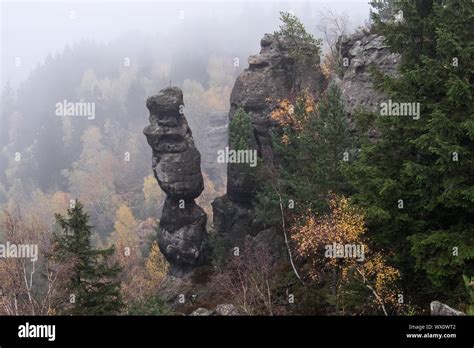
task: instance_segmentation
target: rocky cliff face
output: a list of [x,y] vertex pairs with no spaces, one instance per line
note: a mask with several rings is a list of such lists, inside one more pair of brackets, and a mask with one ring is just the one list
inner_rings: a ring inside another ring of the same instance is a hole
[[388,46],[384,44],[384,38],[377,34],[370,34],[361,32],[353,35],[342,41],[342,57],[348,59],[349,64],[340,84],[345,110],[351,118],[358,109],[370,112],[378,112],[380,109],[380,102],[387,98],[384,94],[378,91],[374,90],[373,79],[370,70],[371,65],[375,67],[385,74],[396,74],[398,64],[400,60],[400,55],[391,52]]
[[[269,116],[272,107],[270,102],[296,95],[304,89],[316,97],[322,92],[324,79],[319,67],[319,57],[308,55],[306,64],[300,64],[291,56],[291,51],[294,47],[294,43],[284,38],[278,38],[270,34],[266,34],[261,41],[261,52],[248,58],[249,67],[242,72],[237,79],[231,94],[229,119],[231,123],[237,110],[241,108],[251,115],[254,138],[250,147],[257,150],[259,157],[269,164],[273,162],[273,154],[271,146],[270,129],[276,125],[272,122]],[[252,204],[255,191],[255,179],[248,170],[243,170],[241,165],[229,164],[227,168],[227,194],[216,199],[213,203],[214,226],[218,232],[228,233],[234,244],[241,244],[246,234],[254,235],[259,232],[254,223],[254,212]]]
[[203,178],[200,165],[201,157],[194,144],[192,133],[183,114],[183,93],[178,87],[162,89],[157,95],[148,98],[146,105],[150,112],[150,125],[143,130],[152,151],[152,165],[154,174],[160,186],[167,195],[164,205],[158,230],[158,242],[160,249],[170,264],[170,274],[177,276],[186,274],[205,260],[204,243],[207,235],[206,228],[207,215],[194,201],[203,191]]

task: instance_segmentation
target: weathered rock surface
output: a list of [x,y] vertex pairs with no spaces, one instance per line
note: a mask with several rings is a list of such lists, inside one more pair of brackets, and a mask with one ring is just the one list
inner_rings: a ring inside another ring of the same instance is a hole
[[465,316],[466,314],[460,311],[454,309],[448,306],[447,305],[437,301],[433,301],[430,305],[430,311],[432,316]]
[[207,236],[206,227],[207,215],[194,201],[201,193],[204,187],[200,164],[201,158],[199,151],[195,147],[191,131],[184,116],[181,112],[184,104],[182,91],[177,87],[162,89],[157,95],[148,98],[146,105],[150,112],[150,125],[143,130],[152,151],[152,159],[153,171],[160,186],[167,195],[162,212],[158,233],[158,242],[160,249],[170,264],[170,273],[178,276],[187,273],[205,261],[204,242]]
[[253,223],[255,215],[252,203],[232,202],[228,196],[224,195],[225,196],[219,197],[212,202],[213,214],[213,223],[215,230],[219,233],[228,233],[229,239],[234,246],[241,246],[247,235],[255,236],[258,232],[257,225],[256,227]]
[[189,315],[192,316],[210,316],[214,313],[212,312],[214,311],[203,308],[199,308],[195,310]]
[[359,109],[371,112],[377,112],[380,108],[380,102],[387,98],[384,94],[374,89],[373,78],[369,67],[374,66],[385,74],[393,75],[397,73],[397,69],[401,56],[391,52],[389,47],[385,44],[383,36],[376,34],[370,34],[361,32],[353,35],[342,41],[342,58],[348,58],[349,64],[343,78],[340,86],[342,91],[342,96],[346,112],[351,116]]
[[215,315],[224,316],[236,316],[240,315],[240,313],[236,307],[232,304],[220,304],[215,308],[214,313]]
[[174,199],[168,197],[165,201],[160,222],[158,238],[158,242],[160,249],[164,254],[172,266],[172,272],[175,274],[186,273],[196,266],[202,263],[204,256],[203,243],[207,236],[206,228],[207,216],[203,209],[192,200],[184,203],[184,208],[180,208],[180,203]]
[[[241,108],[251,115],[254,138],[248,150],[257,150],[258,155],[267,163],[273,163],[270,129],[277,126],[270,118],[270,113],[277,100],[287,98],[292,95],[296,95],[304,89],[315,96],[319,95],[323,88],[324,78],[319,67],[319,56],[307,52],[305,65],[295,60],[290,51],[295,47],[295,43],[285,38],[278,38],[271,34],[265,34],[261,41],[261,53],[249,57],[249,67],[240,74],[236,81],[231,94],[229,118],[230,123],[237,110]],[[217,232],[227,233],[235,243],[242,244],[246,235],[258,233],[254,221],[254,209],[252,205],[255,193],[256,180],[254,172],[243,168],[242,164],[228,164],[227,169],[227,194],[216,199],[213,203],[213,212],[214,222]]]
[[237,308],[232,304],[218,304],[214,310],[209,310],[205,308],[199,308],[193,311],[190,315],[191,316],[237,316],[241,315]]

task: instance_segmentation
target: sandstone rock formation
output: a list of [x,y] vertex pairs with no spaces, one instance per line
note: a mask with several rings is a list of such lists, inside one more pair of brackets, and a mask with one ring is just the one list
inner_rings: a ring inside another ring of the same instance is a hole
[[199,308],[195,310],[189,315],[192,316],[209,316],[213,315],[213,312],[214,311],[203,308]]
[[232,304],[219,304],[214,310],[214,315],[223,316],[239,316],[240,314],[239,310]]
[[191,316],[237,316],[241,315],[238,309],[232,304],[218,304],[214,310],[209,310],[205,308],[199,308],[193,311],[190,315]]
[[[252,147],[257,150],[259,157],[268,163],[272,163],[273,157],[271,142],[270,129],[276,125],[270,118],[270,112],[276,100],[286,98],[291,95],[297,95],[300,91],[305,90],[316,96],[322,92],[324,79],[319,67],[319,57],[308,53],[306,64],[296,61],[290,51],[295,47],[295,43],[283,37],[278,38],[271,34],[266,34],[261,41],[261,53],[249,57],[249,67],[240,74],[236,81],[231,94],[229,120],[231,122],[237,110],[241,108],[251,115],[254,137]],[[248,170],[243,170],[241,165],[229,164],[227,168],[227,195],[218,198],[212,203],[213,207],[214,225],[217,231],[228,233],[234,244],[241,244],[246,235],[255,235],[260,229],[254,225],[254,210],[252,204],[255,192],[255,179]]]
[[342,57],[348,59],[349,65],[345,72],[340,86],[342,91],[342,98],[345,109],[349,116],[353,116],[354,112],[359,109],[371,112],[379,112],[380,102],[387,98],[384,94],[374,89],[373,78],[369,67],[374,66],[385,74],[393,75],[397,73],[397,66],[401,59],[400,55],[391,52],[388,46],[384,44],[384,37],[377,34],[371,34],[359,32],[342,41]]
[[205,260],[204,243],[207,235],[206,228],[207,215],[194,201],[201,193],[204,187],[200,164],[201,156],[194,144],[192,133],[182,112],[184,104],[182,91],[177,87],[162,89],[157,95],[148,98],[146,105],[150,112],[150,125],[143,130],[152,151],[152,165],[154,174],[160,186],[167,195],[164,205],[158,230],[158,242],[160,249],[170,264],[170,274],[177,276],[186,274]]
[[432,301],[430,305],[430,312],[432,316],[465,316],[466,314],[460,311],[454,309],[438,301]]

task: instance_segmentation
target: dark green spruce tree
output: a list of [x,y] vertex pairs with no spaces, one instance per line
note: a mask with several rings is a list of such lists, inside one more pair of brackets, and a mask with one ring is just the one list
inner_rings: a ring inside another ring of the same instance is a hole
[[67,216],[56,215],[56,222],[62,230],[53,234],[53,251],[52,256],[59,264],[69,262],[73,263],[70,276],[64,285],[74,300],[66,307],[65,314],[76,315],[112,315],[120,313],[123,306],[120,293],[120,282],[116,279],[122,269],[116,264],[110,265],[109,259],[115,252],[114,247],[106,249],[93,249],[91,245],[91,227],[89,223],[89,215],[83,211],[83,206],[80,202],[76,202],[75,206],[67,211]]
[[296,214],[305,212],[310,209],[320,213],[327,209],[327,198],[329,193],[346,194],[351,190],[347,181],[343,175],[342,168],[351,157],[350,150],[353,146],[345,115],[339,87],[332,84],[319,102],[309,109],[304,97],[298,98],[294,104],[294,118],[302,125],[300,129],[296,129],[290,125],[284,125],[279,133],[275,132],[272,137],[272,144],[276,159],[271,174],[262,174],[261,190],[257,195],[258,202],[257,211],[259,218],[269,224],[279,222],[280,210],[280,196],[285,206],[292,200],[295,204],[291,211]]
[[395,3],[402,16],[397,20],[385,21],[374,13],[375,29],[384,36],[391,50],[402,54],[398,76],[385,76],[374,69],[375,84],[395,103],[420,103],[420,117],[374,115],[368,126],[376,129],[380,135],[376,142],[363,137],[358,160],[347,171],[356,190],[355,201],[366,210],[371,240],[380,248],[394,253],[393,261],[401,271],[405,297],[426,308],[429,301],[442,300],[461,309],[468,301],[462,277],[474,275],[474,148],[473,57],[474,7],[471,0],[436,1],[432,0],[402,0]]

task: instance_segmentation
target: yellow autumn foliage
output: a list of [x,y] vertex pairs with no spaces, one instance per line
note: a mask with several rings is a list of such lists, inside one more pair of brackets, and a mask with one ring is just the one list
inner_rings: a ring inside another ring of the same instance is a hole
[[[281,127],[289,127],[297,133],[301,132],[305,127],[310,117],[312,116],[316,109],[316,105],[313,97],[305,90],[300,96],[296,98],[293,102],[288,99],[277,99],[273,101],[270,99],[266,102],[275,102],[275,106],[270,114],[271,119],[277,122]],[[286,145],[290,143],[288,137],[283,137],[281,142]],[[295,113],[296,106],[303,111],[299,114]]]
[[159,249],[158,243],[155,240],[152,244],[148,258],[145,260],[145,264],[146,276],[151,284],[155,286],[159,284],[162,281],[166,274],[168,269],[168,263]]
[[137,223],[131,209],[125,204],[121,204],[118,209],[116,213],[116,218],[114,226],[115,230],[112,236],[112,238],[116,240],[120,240],[123,244],[132,248],[138,247],[138,237],[136,233]]
[[[399,271],[386,263],[384,256],[381,252],[371,251],[367,243],[365,220],[363,212],[355,208],[350,204],[350,200],[344,197],[338,197],[333,195],[330,199],[330,214],[316,217],[310,212],[302,217],[303,223],[292,227],[291,231],[292,239],[295,243],[298,257],[310,263],[311,267],[308,273],[310,279],[317,281],[323,270],[336,269],[340,278],[337,287],[340,289],[351,282],[358,281],[373,292],[373,301],[385,309],[384,305],[389,304],[393,307],[399,307],[395,283],[400,277]],[[325,256],[325,248],[333,243],[345,245],[359,245],[364,252],[364,258],[362,262],[354,257],[348,257],[338,258]]]

